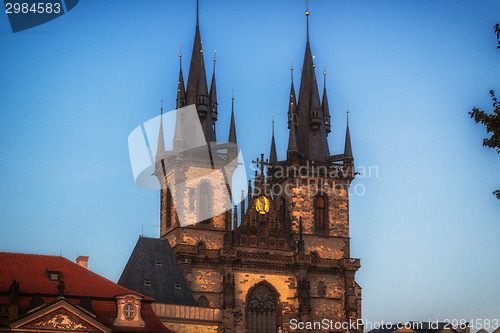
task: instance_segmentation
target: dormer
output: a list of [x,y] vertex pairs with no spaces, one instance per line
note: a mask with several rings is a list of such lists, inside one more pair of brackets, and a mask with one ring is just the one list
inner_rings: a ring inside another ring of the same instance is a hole
[[134,294],[128,294],[126,295],[116,296],[117,312],[117,316],[113,323],[114,326],[129,327],[145,327],[145,323],[141,316],[141,303],[142,297]]

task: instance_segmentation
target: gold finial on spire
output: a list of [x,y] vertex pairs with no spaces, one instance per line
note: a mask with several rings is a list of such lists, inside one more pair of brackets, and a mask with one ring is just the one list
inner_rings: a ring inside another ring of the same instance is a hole
[[179,57],[182,58],[182,45],[179,45]]
[[272,113],[272,135],[274,138],[274,122],[275,124],[274,117],[274,113]]
[[308,1],[306,1],[306,18],[307,34],[307,43],[309,43],[309,20],[308,22],[309,14],[310,14],[308,8]]
[[216,54],[217,50],[215,48],[214,50],[214,56],[213,60],[214,64],[213,65],[213,71],[215,75],[216,63]]
[[290,58],[291,65],[290,69],[293,70],[293,58]]
[[163,113],[163,98],[161,101],[161,116]]
[[348,116],[349,112],[348,106],[349,108],[349,103],[347,103],[347,108],[346,113]]
[[324,71],[323,73],[326,77],[326,63],[324,63]]
[[313,55],[312,59],[313,57],[313,68],[317,67],[316,66],[314,62],[315,62],[315,56]]
[[232,100],[234,100],[234,89],[232,89]]

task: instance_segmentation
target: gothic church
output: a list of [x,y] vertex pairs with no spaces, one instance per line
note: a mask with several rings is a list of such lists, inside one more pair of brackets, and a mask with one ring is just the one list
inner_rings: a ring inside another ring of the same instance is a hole
[[[140,238],[119,281],[121,285],[154,298],[160,304],[155,307],[156,312],[168,328],[178,332],[242,332],[260,333],[290,332],[290,321],[320,321],[325,318],[338,322],[355,321],[361,317],[361,288],[355,281],[355,273],[360,267],[360,260],[351,258],[349,227],[349,187],[356,175],[348,125],[346,132],[344,154],[330,155],[327,138],[332,129],[326,87],[320,97],[309,38],[308,11],[306,11],[307,35],[300,85],[297,96],[292,79],[287,114],[289,133],[286,160],[278,161],[273,132],[268,159],[262,155],[257,161],[260,167],[253,181],[248,183],[248,196],[238,205],[222,214],[195,224],[181,227],[168,186],[161,190],[160,239]],[[186,87],[181,66],[179,73],[177,99],[177,109],[194,103],[207,142],[217,142],[215,129],[218,113],[215,72],[208,88],[197,9],[194,42]],[[169,160],[163,144],[158,144],[156,175],[162,183],[184,179],[188,173],[194,173],[220,166],[235,153],[227,149],[227,156],[214,156],[212,165],[199,161],[194,152],[185,152],[182,156],[183,169],[175,167],[179,159]],[[217,184],[204,183],[185,194],[197,205],[215,205]],[[228,142],[237,145],[237,136],[233,103]],[[278,117],[285,116],[285,112],[277,111]]]

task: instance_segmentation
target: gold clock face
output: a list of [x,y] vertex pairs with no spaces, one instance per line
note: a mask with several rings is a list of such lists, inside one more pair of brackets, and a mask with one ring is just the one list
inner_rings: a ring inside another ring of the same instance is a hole
[[257,197],[255,207],[258,213],[259,212],[261,214],[266,214],[269,210],[269,200],[268,198],[264,196]]

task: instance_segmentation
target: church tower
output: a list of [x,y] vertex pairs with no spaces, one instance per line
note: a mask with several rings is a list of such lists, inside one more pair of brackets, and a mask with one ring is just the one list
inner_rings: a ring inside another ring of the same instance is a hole
[[[215,60],[210,89],[208,89],[199,24],[199,12],[197,3],[195,36],[186,88],[180,63],[177,96],[177,109],[195,105],[198,118],[211,155],[209,161],[200,159],[197,150],[183,151],[178,134],[182,125],[176,124],[172,151],[165,151],[162,127],[160,131],[155,174],[164,186],[160,198],[161,208],[160,237],[168,240],[196,302],[201,306],[219,309],[221,314],[219,325],[220,332],[251,333],[292,332],[291,323],[295,321],[320,321],[325,318],[340,323],[361,319],[361,289],[355,281],[355,273],[360,267],[360,259],[351,258],[349,226],[349,186],[356,176],[348,123],[343,154],[330,155],[328,134],[333,130],[328,103],[325,71],[323,93],[320,97],[309,35],[309,11],[306,11],[306,43],[299,89],[296,95],[293,79],[293,66],[288,107],[276,112],[280,119],[287,117],[289,132],[286,158],[279,161],[274,136],[274,120],[269,158],[265,159],[263,154],[254,163],[258,165],[254,180],[248,183],[248,194],[238,206],[230,207],[222,213],[192,225],[182,226],[169,188],[184,181],[193,175],[203,175],[221,169],[237,155],[237,140],[233,97],[227,146],[217,144],[215,125],[219,115],[215,75]],[[216,207],[224,189],[232,197],[230,185],[233,170],[229,169],[222,182],[200,182],[194,187],[187,186],[184,191],[184,206],[209,211]],[[331,327],[330,331],[348,331],[341,328]]]

